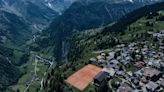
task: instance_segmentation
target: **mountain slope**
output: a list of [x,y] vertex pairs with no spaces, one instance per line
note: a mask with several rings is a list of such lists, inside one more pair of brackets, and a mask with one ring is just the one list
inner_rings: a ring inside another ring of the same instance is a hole
[[[12,13],[7,12],[3,11],[0,10],[0,67],[0,90],[1,92],[10,85],[16,82],[17,82],[18,78],[20,77],[22,73],[15,67],[21,65],[27,61],[25,60],[23,60],[23,55],[25,55],[25,52],[22,51],[22,45],[26,44],[26,41],[32,38],[32,30],[29,25],[29,24],[24,21],[24,19]],[[20,53],[22,54],[17,54]]]
[[6,44],[9,42],[18,46],[24,43],[30,38],[31,38],[32,34],[32,31],[26,22],[21,18],[11,13],[6,12],[4,11],[0,11],[0,22],[1,20],[0,27],[0,33],[1,43]]
[[20,17],[22,17],[25,21],[29,23],[34,30],[35,31],[39,31],[43,30],[46,26],[48,26],[51,21],[52,20],[63,13],[75,0],[0,0],[0,10],[6,11],[7,12],[12,13]]
[[13,54],[13,50],[10,49],[2,46],[0,46],[0,67],[1,65],[0,70],[0,91],[3,92],[1,91],[5,90],[6,87],[16,82],[19,77],[20,77],[21,73],[15,66],[11,64],[10,59],[12,58],[10,58]]
[[[16,67],[17,66],[19,66],[26,62],[28,60],[24,60],[24,55],[26,58],[26,53],[24,47],[22,49],[22,46],[25,46],[27,41],[31,39],[33,35],[33,32],[35,32],[39,31],[46,26],[47,26],[51,19],[52,19],[57,15],[59,15],[56,12],[51,9],[47,7],[39,6],[38,5],[31,2],[26,2],[23,0],[0,0],[0,66],[1,64],[0,71],[0,91],[6,90],[5,89],[6,87],[16,82],[17,82],[18,78],[20,77],[21,73]],[[29,50],[27,49],[26,49],[27,51]]]
[[50,21],[52,19],[56,17],[57,15],[58,17],[58,13],[54,11],[45,5],[41,3],[37,3],[26,0],[0,0],[0,5],[1,3],[0,10],[1,10],[5,11],[9,13],[12,13],[18,16],[23,18],[26,22],[28,22],[31,27],[31,28],[35,29],[32,31],[39,31],[43,29]]
[[120,43],[125,43],[137,41],[141,41],[146,39],[150,39],[150,35],[149,37],[147,33],[149,31],[153,31],[155,32],[160,31],[164,29],[164,23],[162,20],[162,16],[163,18],[164,14],[161,14],[157,11],[164,11],[164,6],[163,8],[164,3],[163,1],[163,3],[159,3],[147,6],[144,7],[136,10],[124,16],[115,23],[99,29],[94,30],[94,29],[84,32],[74,35],[71,40],[72,44],[71,50],[69,54],[70,61],[71,60],[76,60],[82,57],[88,53],[89,52],[91,52],[95,50],[100,50],[107,49],[116,45]]
[[[55,18],[59,15],[63,13],[63,11],[69,7],[69,6],[73,1],[67,0],[69,1],[65,1],[60,2],[61,0],[58,0],[60,3],[56,3],[57,0],[4,0],[0,0],[0,67],[0,92],[1,92],[14,83],[16,83],[22,72],[17,68],[28,61],[29,54],[29,50],[27,47],[28,44],[31,43],[31,40],[35,32],[41,31]],[[58,7],[58,9],[55,8]],[[22,69],[22,68],[23,67],[19,68]]]
[[[59,61],[61,60],[61,54],[66,54],[61,52],[64,48],[60,48],[65,46],[61,45],[65,43],[65,38],[70,35],[74,32],[81,31],[87,29],[100,27],[106,25],[115,21],[127,13],[145,5],[148,4],[154,3],[154,1],[148,3],[148,2],[138,0],[134,2],[125,1],[121,1],[117,0],[117,2],[113,2],[109,0],[95,0],[97,1],[91,0],[86,0],[88,1],[80,0],[82,1],[78,1],[72,4],[70,8],[65,11],[61,16],[52,22],[49,28],[44,32],[43,31],[43,36],[38,43],[41,48],[45,48],[49,46],[52,46],[54,49],[54,54],[58,62]],[[47,42],[47,44],[43,44],[43,42]]]
[[[57,74],[49,76],[45,82],[45,90],[48,91],[63,91],[65,92],[70,91],[78,92],[80,91],[75,88],[71,88],[69,84],[65,84],[63,81],[68,78],[71,74],[75,73],[75,72],[81,68],[78,67],[86,66],[86,64],[90,64],[89,59],[98,55],[101,51],[105,53],[105,52],[109,53],[109,49],[110,50],[114,49],[117,44],[119,44],[123,43],[129,45],[129,43],[137,42],[141,43],[147,41],[148,41],[148,44],[153,44],[155,41],[152,36],[148,35],[147,33],[148,31],[155,32],[159,32],[164,29],[164,2],[163,3],[159,3],[147,6],[144,7],[136,10],[130,13],[129,13],[123,17],[117,22],[98,29],[93,29],[87,30],[83,32],[79,32],[71,37],[70,40],[72,45],[71,48],[72,49],[69,54],[70,56],[70,61],[73,61],[71,62],[67,62],[63,65],[60,66],[59,70],[55,69],[52,70]],[[90,85],[81,92],[86,92],[91,91],[95,89],[95,86]],[[92,62],[94,63],[92,64],[96,64],[96,62]],[[50,80],[53,83],[49,83]],[[56,81],[60,81],[58,82],[56,84]],[[54,78],[58,78],[58,80],[56,79]],[[159,44],[158,41],[157,44]],[[97,62],[97,63],[101,63],[99,62]]]

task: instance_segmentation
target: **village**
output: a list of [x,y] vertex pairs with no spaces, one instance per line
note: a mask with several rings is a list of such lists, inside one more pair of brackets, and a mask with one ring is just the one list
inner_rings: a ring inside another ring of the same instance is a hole
[[109,51],[107,52],[100,52],[98,56],[92,57],[89,59],[90,64],[85,66],[81,69],[75,73],[73,74],[65,80],[66,82],[67,83],[78,89],[82,91],[89,85],[94,85],[96,91],[103,89],[104,90],[105,90],[104,85],[107,85],[109,91],[110,88],[111,92],[163,92],[164,90],[164,31],[162,31],[157,33],[149,32],[148,33],[151,37],[152,35],[154,39],[156,39],[155,43],[152,43],[148,41],[137,42],[133,42],[128,44],[122,44],[118,45]]

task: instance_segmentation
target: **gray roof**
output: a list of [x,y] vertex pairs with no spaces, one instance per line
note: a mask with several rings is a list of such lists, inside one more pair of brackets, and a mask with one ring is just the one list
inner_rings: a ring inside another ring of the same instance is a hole
[[95,79],[99,81],[100,82],[102,82],[108,75],[108,73],[103,71],[101,71],[101,72],[97,74],[94,78]]
[[146,86],[149,88],[152,88],[150,89],[155,90],[159,85],[154,82],[150,81]]

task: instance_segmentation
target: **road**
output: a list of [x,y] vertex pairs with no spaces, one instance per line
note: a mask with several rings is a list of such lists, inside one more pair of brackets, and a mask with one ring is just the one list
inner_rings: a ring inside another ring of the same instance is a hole
[[53,61],[50,61],[41,57],[37,55],[34,55],[35,60],[33,61],[35,61],[34,74],[28,85],[24,91],[24,92],[28,92],[29,89],[32,84],[33,86],[33,84],[37,77],[37,68],[38,62],[44,63],[48,63],[49,65],[49,66],[46,72],[45,72],[43,77],[40,83],[41,87],[40,85],[40,91],[39,92],[43,89],[43,84],[44,78],[45,78],[47,74],[50,70],[54,63]]
[[41,92],[41,91],[43,88],[43,84],[44,78],[45,78],[47,74],[50,70],[52,67],[54,63],[55,62],[50,61],[40,57],[40,56],[37,55],[37,59],[38,58],[42,60],[42,62],[49,63],[49,67],[47,71],[45,72],[43,77],[40,83],[41,87],[40,85],[40,89],[39,92]]

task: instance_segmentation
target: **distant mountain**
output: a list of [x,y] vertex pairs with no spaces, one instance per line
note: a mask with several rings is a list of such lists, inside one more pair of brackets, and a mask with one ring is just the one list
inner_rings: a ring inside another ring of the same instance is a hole
[[6,11],[7,12],[12,13],[18,16],[23,18],[25,21],[29,23],[34,30],[35,31],[40,31],[44,29],[51,21],[59,15],[61,15],[64,11],[65,10],[71,5],[74,0],[0,0],[0,10]]
[[9,43],[14,44],[18,46],[18,45],[22,45],[23,44],[32,37],[32,28],[31,30],[29,24],[25,22],[22,18],[17,16],[14,14],[3,11],[0,11],[0,22],[1,20],[0,27],[0,40],[1,44],[7,44]]
[[74,2],[78,0],[45,0],[45,5],[47,6],[58,13],[60,15]]
[[31,2],[27,0],[28,1],[22,0],[0,0],[1,5],[0,10],[3,11],[10,13],[12,13],[18,16],[23,18],[24,20],[24,21],[28,22],[31,27],[34,28],[34,31],[38,30],[42,30],[44,27],[44,26],[48,24],[48,22],[56,16],[58,15],[57,12],[56,12],[45,6],[41,4],[36,4]]
[[[52,46],[54,49],[54,54],[57,59],[57,61],[60,61],[61,59],[61,54],[64,54],[62,50],[63,50],[65,46],[63,46],[65,38],[66,38],[74,32],[81,31],[87,29],[95,28],[104,26],[108,24],[118,20],[119,18],[132,11],[145,5],[151,4],[162,0],[155,1],[153,0],[145,0],[147,1],[141,0],[135,0],[131,1],[127,0],[80,0],[75,2],[63,13],[63,14],[53,21],[47,30],[42,34],[43,36],[38,43],[41,48],[45,48],[49,46]],[[45,41],[48,44],[44,44]]]

